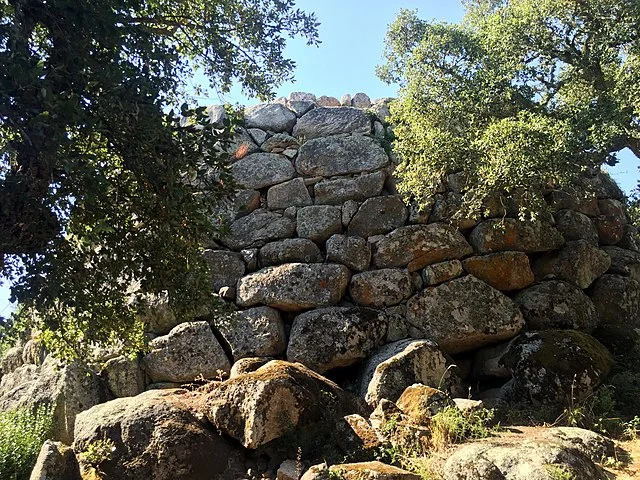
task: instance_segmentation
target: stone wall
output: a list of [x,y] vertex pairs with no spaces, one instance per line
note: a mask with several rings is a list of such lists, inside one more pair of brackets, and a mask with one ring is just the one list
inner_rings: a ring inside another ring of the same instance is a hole
[[[614,350],[638,324],[640,265],[635,229],[628,225],[620,189],[607,175],[596,171],[582,179],[575,194],[558,191],[546,192],[554,213],[535,223],[517,221],[517,201],[497,197],[487,204],[486,218],[450,221],[464,191],[464,174],[448,175],[424,212],[405,204],[394,188],[394,159],[387,142],[388,101],[370,101],[364,93],[338,100],[297,93],[271,104],[253,106],[245,109],[245,125],[232,149],[234,178],[242,188],[220,213],[229,221],[228,233],[212,242],[205,255],[211,265],[213,288],[239,309],[234,315],[211,319],[214,334],[208,334],[207,344],[221,343],[206,370],[180,356],[174,368],[186,367],[184,374],[162,374],[153,367],[158,354],[165,364],[171,337],[187,338],[186,345],[195,341],[182,330],[156,340],[146,362],[153,381],[182,381],[199,372],[212,377],[215,372],[265,363],[247,358],[270,357],[299,362],[322,374],[352,366],[359,383],[357,389],[372,405],[384,394],[372,379],[379,363],[408,352],[420,342],[437,343],[440,367],[407,374],[403,385],[387,386],[399,394],[407,386],[418,381],[437,385],[453,357],[457,368],[447,370],[451,388],[459,388],[462,380],[474,385],[473,394],[482,396],[484,387],[505,384],[498,393],[543,400],[564,398],[563,387],[552,387],[557,381],[587,372],[584,382],[585,395],[602,379],[611,364],[609,353],[591,334]],[[580,365],[549,375],[549,389],[530,384],[529,368],[552,368],[559,358],[575,348],[588,352]],[[552,343],[550,358],[533,353]],[[223,113],[220,107],[209,110],[217,122]],[[523,352],[509,361],[507,353],[518,348]],[[419,361],[435,361],[431,352]],[[156,333],[166,335],[171,324]]]

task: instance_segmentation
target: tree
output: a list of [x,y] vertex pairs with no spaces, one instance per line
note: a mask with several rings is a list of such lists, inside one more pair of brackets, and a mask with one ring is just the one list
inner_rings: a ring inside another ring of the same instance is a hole
[[148,293],[167,292],[174,308],[180,311],[198,308],[209,299],[206,268],[201,259],[202,242],[215,231],[212,215],[219,199],[228,193],[231,184],[220,145],[229,138],[229,127],[210,125],[205,108],[192,108],[187,91],[195,71],[202,68],[212,87],[226,93],[238,81],[247,93],[264,99],[272,96],[272,88],[291,78],[294,62],[282,56],[286,37],[302,36],[310,44],[317,44],[317,23],[314,16],[295,9],[294,0],[1,0],[0,5],[0,155],[0,278],[13,279],[12,296],[39,311],[48,331],[63,354],[76,355],[92,342],[124,341],[136,347],[141,337],[126,290],[135,282]]
[[473,0],[465,2],[466,14],[461,24],[431,23],[419,19],[414,12],[404,10],[390,27],[386,39],[385,64],[378,69],[378,75],[388,83],[399,82],[401,87],[399,97],[392,108],[396,139],[395,148],[403,162],[398,170],[401,190],[422,204],[446,174],[463,171],[469,176],[469,188],[464,197],[467,213],[481,214],[484,199],[491,194],[518,194],[525,210],[533,216],[543,206],[541,192],[550,185],[570,185],[580,172],[606,163],[615,164],[617,152],[627,148],[640,157],[640,2],[635,0]]

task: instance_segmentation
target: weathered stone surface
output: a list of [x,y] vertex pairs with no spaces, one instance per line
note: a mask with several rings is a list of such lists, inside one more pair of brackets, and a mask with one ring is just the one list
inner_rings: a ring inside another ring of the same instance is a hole
[[406,388],[395,403],[402,412],[407,415],[418,424],[428,426],[431,418],[441,410],[447,407],[456,406],[450,396],[435,388],[421,384],[415,384]]
[[302,207],[312,205],[312,200],[303,178],[296,178],[286,182],[272,186],[267,193],[267,207],[274,210],[281,209],[283,210],[292,206]]
[[229,234],[222,238],[222,242],[228,247],[234,250],[240,250],[255,244],[265,243],[276,240],[293,237],[296,229],[296,221],[291,219],[277,213],[263,210],[256,210],[255,212],[232,223],[229,230]]
[[135,397],[123,398],[99,405],[79,415],[76,423],[74,449],[85,472],[91,472],[90,465],[83,461],[83,454],[93,442],[107,439],[113,442],[115,447],[108,458],[96,465],[105,480],[137,480],[146,478],[156,480],[230,480],[240,477],[244,471],[244,455],[241,449],[216,433],[193,413],[198,397],[183,390],[152,390]]
[[245,264],[241,255],[238,253],[220,250],[204,250],[203,255],[209,266],[211,281],[211,287],[214,292],[218,292],[222,287],[235,286],[238,279],[242,277],[245,273]]
[[104,365],[101,372],[101,376],[106,379],[109,388],[114,397],[119,398],[135,396],[143,392],[145,388],[145,378],[138,358],[132,359],[122,356],[107,360]]
[[283,133],[277,133],[266,140],[261,146],[262,150],[266,152],[273,153],[282,153],[286,150],[291,149],[297,150],[299,146],[299,143],[297,139],[287,134]]
[[291,330],[289,344],[287,350],[287,359],[291,362],[299,362],[319,373],[323,373],[334,368],[350,366],[366,358],[384,342],[387,331],[388,320],[384,314],[372,309],[353,307],[335,307],[318,309],[303,313],[295,319]]
[[475,354],[471,373],[473,378],[479,380],[504,379],[509,379],[511,376],[509,369],[504,366],[502,362],[502,358],[508,351],[513,340],[481,348]]
[[520,290],[534,283],[535,279],[534,273],[531,269],[528,257],[525,253],[519,252],[498,252],[490,255],[472,257],[465,259],[462,263],[465,270],[469,273],[499,290],[504,291]]
[[375,252],[373,256],[373,264],[378,268],[408,267],[410,272],[419,270],[429,265],[449,260],[458,259],[472,253],[472,249],[460,232],[450,225],[436,223],[428,225],[412,225],[399,228],[387,235],[375,244]]
[[637,252],[640,251],[640,236],[638,230],[635,226],[627,224],[624,228],[624,232],[623,236],[620,241],[616,244],[618,247]]
[[231,369],[231,372],[229,377],[230,379],[238,377],[245,374],[253,372],[274,359],[271,357],[246,357],[248,358],[243,358],[235,362]]
[[350,278],[350,271],[344,265],[328,264],[329,265],[293,263],[274,267],[269,267],[240,279],[238,283],[237,304],[242,307],[250,307],[255,305],[262,304],[287,311],[298,311],[316,307],[336,305],[344,295]]
[[342,205],[342,222],[344,227],[348,227],[349,224],[359,208],[362,203],[353,200],[349,200]]
[[357,135],[346,137],[325,137],[309,140],[300,147],[296,163],[296,169],[300,174],[308,176],[321,176],[325,177],[371,172],[388,166],[389,160],[385,151],[374,139],[364,136]]
[[292,134],[297,137],[309,140],[314,138],[347,133],[370,133],[371,129],[371,120],[365,113],[355,108],[348,107],[332,108],[320,107],[312,110],[301,117],[296,124]]
[[539,258],[534,264],[533,268],[537,280],[550,279],[558,279],[572,283],[583,289],[589,287],[593,281],[609,269],[611,261],[608,255],[601,249],[583,240],[570,242],[559,252],[548,254]]
[[412,281],[411,277],[406,270],[394,269],[381,269],[361,273],[353,275],[350,283],[349,292],[352,299],[356,304],[368,307],[381,308],[396,305],[407,299],[413,294]]
[[576,211],[564,209],[556,212],[554,216],[556,223],[556,227],[562,234],[566,241],[586,240],[589,243],[597,246],[599,238],[597,230],[589,217]]
[[575,192],[571,193],[560,190],[554,190],[547,195],[546,199],[549,204],[557,210],[572,210],[583,214],[589,217],[595,217],[600,215],[597,198],[595,196],[592,192],[582,192],[582,194]]
[[369,96],[364,93],[360,92],[354,95],[351,102],[352,106],[356,108],[363,109],[369,108],[372,104]]
[[408,212],[401,198],[397,196],[380,196],[367,199],[362,204],[350,222],[348,228],[348,234],[361,237],[366,238],[376,235],[387,233],[403,225],[407,218]]
[[317,98],[316,103],[319,107],[338,107],[340,106],[340,102],[337,98],[323,95]]
[[425,267],[421,274],[424,284],[428,286],[433,286],[451,280],[460,276],[464,273],[462,262],[458,260],[452,260],[450,261],[442,262]]
[[95,405],[106,401],[112,398],[106,383],[95,373],[75,362],[65,365],[49,355],[41,366],[30,364],[20,366],[13,372],[2,376],[0,383],[0,411],[21,407],[31,407],[44,404],[52,405],[53,411],[53,426],[50,438],[69,444],[73,441],[73,434],[74,424],[77,414]]
[[592,301],[586,296],[582,290],[571,284],[561,281],[546,281],[537,284],[517,294],[513,299],[519,306],[530,330],[563,329],[574,329],[590,333],[594,331],[599,322],[598,314]]
[[181,322],[170,307],[168,295],[167,296],[166,292],[157,294],[144,294],[142,302],[137,307],[137,319],[145,325],[145,331],[158,335],[164,335]]
[[[370,461],[372,462],[353,463],[336,465],[332,465],[328,470],[328,474],[329,478],[341,478],[345,480],[420,480],[420,476],[416,474],[397,467],[385,464],[378,461]],[[311,480],[308,476],[305,480]]]
[[261,129],[255,128],[249,128],[247,130],[249,134],[258,145],[260,145],[266,141],[269,135],[267,132]]
[[613,357],[603,345],[586,333],[570,330],[547,330],[545,331],[524,333],[517,338],[502,359],[503,363],[512,373],[513,378],[509,385],[509,395],[516,399],[527,398],[534,402],[565,405],[566,398],[573,398],[576,403],[589,397],[607,376],[614,362]]
[[380,194],[384,185],[386,175],[384,171],[378,171],[368,174],[364,174],[359,176],[329,179],[321,181],[314,186],[315,200],[315,204],[341,205],[348,200],[362,201]]
[[250,189],[258,189],[271,186],[292,179],[295,175],[295,170],[290,160],[286,157],[278,154],[266,153],[254,153],[243,158],[234,163],[231,167],[231,172],[235,181],[240,185]]
[[20,367],[24,363],[23,358],[23,345],[16,345],[16,346],[9,348],[5,353],[0,362],[0,372],[4,375],[11,373]]
[[607,274],[602,276],[594,282],[591,292],[591,298],[596,308],[602,324],[636,326],[640,326],[640,283],[628,277]]
[[247,357],[255,357],[274,356],[282,354],[286,348],[286,334],[283,322],[278,311],[268,307],[258,307],[250,309],[217,316],[213,321],[213,324],[230,348],[234,361]]
[[[272,361],[255,371],[222,383],[209,394],[206,414],[210,421],[221,431],[240,442],[244,447],[253,449],[277,442],[295,455],[298,447],[308,452],[320,450],[328,443],[335,430],[336,420],[346,415],[359,411],[352,398],[335,384],[302,365],[279,361]],[[287,438],[294,434],[300,444]]]
[[291,131],[296,123],[297,117],[294,113],[285,106],[277,102],[272,104],[265,104],[248,107],[244,110],[246,128],[258,128],[266,131],[281,132]]
[[371,356],[364,366],[360,379],[360,393],[370,405],[375,406],[384,398],[393,401],[397,400],[406,388],[417,383],[439,388],[456,393],[460,391],[460,381],[455,368],[448,368],[451,364],[433,340],[414,340],[410,339],[391,343],[384,346]]
[[463,445],[448,458],[443,468],[444,480],[551,480],[562,479],[599,480],[607,477],[603,471],[586,455],[569,445],[564,445],[554,440],[533,440],[521,438],[512,442],[504,441],[487,441]]
[[259,262],[262,267],[290,263],[318,263],[323,261],[323,257],[318,247],[312,240],[301,238],[293,238],[269,243],[260,249],[259,256]]
[[630,277],[632,280],[640,281],[640,253],[615,246],[604,246],[603,249],[611,259],[611,265],[607,273],[616,274]]
[[304,92],[291,92],[289,95],[288,100],[291,101],[302,101],[315,102],[316,100],[316,95],[312,93]]
[[607,172],[599,172],[597,175],[589,177],[585,176],[580,178],[578,184],[586,189],[586,191],[590,193],[595,194],[598,199],[612,199],[621,200],[624,198],[624,194],[617,184]]
[[524,325],[522,314],[514,303],[507,297],[484,282],[469,275],[434,287],[429,287],[411,298],[407,304],[407,320],[415,330],[414,337],[434,339],[443,351],[450,353],[459,353],[514,337]]
[[608,457],[616,457],[616,445],[611,439],[592,431],[575,427],[556,427],[545,429],[540,433],[542,437],[574,448],[587,456],[595,462],[601,462]]
[[184,323],[177,326],[167,335],[156,338],[149,343],[150,352],[144,357],[144,363],[147,371],[153,382],[189,382],[201,376],[205,378],[217,378],[221,373],[228,374],[231,367],[230,362],[206,321]]
[[447,192],[443,194],[438,194],[433,197],[434,201],[429,218],[429,223],[438,222],[450,222],[458,228],[465,231],[475,227],[480,220],[467,217],[456,218],[456,215],[459,215],[463,205],[463,197],[460,193]]
[[228,121],[228,116],[224,107],[224,105],[211,105],[206,108],[206,112],[209,118],[208,119],[211,124],[216,127],[219,128],[223,127],[225,120]]
[[351,106],[351,104],[352,98],[350,94],[343,94],[340,100],[341,105],[344,106]]
[[257,190],[240,190],[235,193],[233,201],[233,217],[230,219],[236,219],[244,217],[260,207],[260,194]]
[[317,205],[301,208],[297,213],[297,232],[299,237],[310,239],[317,243],[322,244],[330,237],[334,234],[341,232],[342,228],[341,210],[338,207],[326,205]]
[[43,344],[42,341],[36,338],[30,338],[25,344],[22,350],[22,360],[23,364],[31,364],[39,366],[43,363],[46,357],[47,353],[46,349]]
[[326,243],[327,255],[327,261],[340,263],[345,265],[352,270],[359,271],[363,271],[368,269],[371,261],[371,247],[366,240],[360,237],[341,235],[332,235]]
[[490,253],[500,251],[520,251],[528,253],[553,250],[559,248],[565,243],[562,234],[551,225],[540,221],[536,222],[525,222],[510,218],[503,219],[491,219],[481,222],[470,234],[469,241],[478,253]]
[[79,466],[73,452],[72,448],[62,443],[46,440],[42,446],[40,452],[30,476],[30,480],[81,480]]

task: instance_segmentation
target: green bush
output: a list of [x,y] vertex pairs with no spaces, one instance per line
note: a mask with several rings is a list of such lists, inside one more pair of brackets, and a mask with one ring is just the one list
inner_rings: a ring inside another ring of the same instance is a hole
[[42,445],[50,435],[52,424],[52,408],[48,405],[42,405],[35,408],[21,408],[0,412],[0,480],[28,480]]

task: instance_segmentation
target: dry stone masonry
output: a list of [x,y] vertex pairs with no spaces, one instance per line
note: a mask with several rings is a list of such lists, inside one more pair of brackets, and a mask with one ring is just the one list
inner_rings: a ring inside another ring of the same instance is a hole
[[[466,186],[463,172],[450,173],[424,209],[405,203],[396,190],[393,172],[396,162],[388,142],[388,100],[371,101],[364,93],[338,99],[294,92],[289,98],[245,109],[245,122],[231,148],[237,192],[218,212],[229,223],[224,235],[211,239],[203,256],[211,267],[211,288],[230,304],[230,312],[181,319],[163,309],[161,296],[145,318],[151,339],[149,351],[137,361],[115,356],[103,364],[103,388],[88,384],[97,378],[78,379],[72,365],[61,379],[51,380],[50,363],[34,345],[17,346],[2,361],[0,408],[22,403],[45,381],[55,386],[49,397],[72,394],[79,402],[58,419],[59,439],[72,444],[82,472],[89,470],[81,454],[92,442],[120,431],[113,460],[101,466],[108,478],[240,478],[250,463],[259,473],[286,459],[279,471],[290,471],[297,456],[329,455],[328,448],[341,458],[357,445],[379,445],[379,428],[390,415],[421,416],[410,404],[433,396],[433,406],[475,405],[472,401],[449,398],[471,396],[488,404],[499,402],[561,403],[571,394],[578,400],[590,396],[613,367],[612,352],[626,348],[640,324],[640,257],[637,231],[628,223],[620,189],[604,172],[586,173],[574,191],[549,190],[545,195],[553,213],[533,222],[518,221],[517,201],[497,197],[487,204],[486,217],[451,221]],[[486,469],[507,474],[501,447],[486,443],[462,451],[449,461],[449,471],[463,474],[468,456],[486,455]],[[416,478],[375,462],[341,466],[345,478]],[[520,452],[526,464],[538,456],[561,457],[560,445],[542,442]],[[204,391],[168,390],[199,379],[228,379],[210,384]],[[160,458],[174,443],[199,445],[216,456],[179,448],[165,461]],[[312,468],[303,478],[323,478],[327,465]],[[223,108],[210,107],[212,123],[223,119]],[[268,453],[272,465],[261,464],[254,450]],[[593,463],[589,459],[584,478],[592,478]]]

